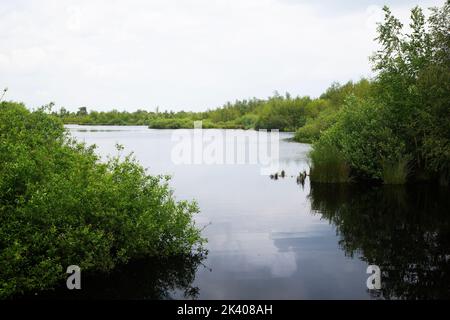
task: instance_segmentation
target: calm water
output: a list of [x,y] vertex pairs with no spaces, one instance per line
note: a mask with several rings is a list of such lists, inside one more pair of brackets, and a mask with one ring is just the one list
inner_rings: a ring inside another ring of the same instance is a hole
[[[290,142],[291,133],[280,134],[280,167],[286,171],[286,178],[274,180],[260,174],[259,165],[175,165],[171,160],[171,152],[175,142],[171,141],[172,130],[153,130],[142,127],[117,127],[69,126],[73,136],[89,144],[96,144],[100,155],[116,154],[114,144],[119,143],[125,146],[124,153],[133,151],[138,159],[153,174],[172,174],[172,186],[178,199],[196,199],[202,211],[196,218],[198,226],[205,227],[203,234],[208,240],[206,257],[189,257],[166,260],[137,261],[109,275],[83,278],[84,291],[78,292],[58,291],[53,294],[103,298],[135,298],[266,299],[352,299],[397,298],[448,298],[450,289],[450,258],[449,190],[424,188],[371,188],[313,185],[307,179],[304,186],[297,185],[295,175],[308,167],[307,156],[309,145]],[[378,264],[382,271],[382,291],[368,292],[366,285],[368,264]]]

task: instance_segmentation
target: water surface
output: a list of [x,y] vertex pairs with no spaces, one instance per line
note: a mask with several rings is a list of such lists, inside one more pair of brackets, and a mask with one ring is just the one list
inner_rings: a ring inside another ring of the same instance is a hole
[[[297,184],[295,175],[308,168],[307,154],[311,146],[288,141],[290,133],[280,133],[280,167],[286,171],[285,179],[272,180],[261,174],[259,165],[175,165],[171,160],[171,152],[175,142],[171,141],[173,130],[154,130],[143,127],[97,126],[68,126],[73,136],[89,144],[96,144],[102,157],[116,154],[115,143],[121,144],[126,148],[122,153],[133,152],[139,161],[153,174],[172,174],[171,184],[178,199],[196,199],[202,212],[196,217],[197,224],[204,229],[203,234],[208,240],[208,256],[203,259],[186,258],[182,261],[158,261],[136,262],[108,276],[86,279],[83,295],[98,298],[138,298],[263,299],[363,299],[386,298],[449,298],[449,238],[448,189],[412,188],[392,188],[380,187],[365,189],[360,187],[311,185],[308,178],[303,186]],[[383,272],[382,291],[368,291],[366,284],[368,264],[378,264]]]

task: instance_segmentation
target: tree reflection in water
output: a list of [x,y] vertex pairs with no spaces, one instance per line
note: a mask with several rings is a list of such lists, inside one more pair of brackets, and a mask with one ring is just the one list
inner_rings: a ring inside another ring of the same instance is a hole
[[382,273],[382,283],[381,296],[387,299],[442,299],[450,297],[450,193],[448,188],[433,188],[429,186],[412,186],[406,187],[382,186],[370,188],[363,188],[359,186],[319,184],[312,184],[310,196],[312,209],[334,224],[340,237],[340,245],[348,256],[360,255],[365,263],[379,265]]
[[37,295],[31,293],[21,298],[30,299],[172,299],[174,293],[178,293],[180,298],[189,299],[196,299],[199,294],[199,289],[192,286],[197,269],[207,255],[206,251],[198,254],[187,255],[167,258],[149,258],[131,262],[128,264],[117,268],[110,274],[82,274],[81,281],[82,290],[68,290],[64,284],[59,288],[53,291],[42,292]]

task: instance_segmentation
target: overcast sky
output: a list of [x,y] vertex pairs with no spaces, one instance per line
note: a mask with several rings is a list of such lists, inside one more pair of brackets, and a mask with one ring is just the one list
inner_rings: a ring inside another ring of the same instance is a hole
[[334,81],[344,82],[371,75],[368,57],[376,48],[374,41],[376,22],[382,20],[381,8],[386,2],[401,19],[407,19],[411,7],[419,3],[424,8],[443,4],[444,0],[358,1],[252,0],[49,0],[0,0],[0,88],[9,87],[7,99],[25,102],[29,107],[35,107],[52,101],[73,111],[82,106],[98,110],[128,110],[145,109],[200,110],[217,107],[228,101],[251,97],[265,98],[276,90],[282,93],[287,91],[294,95],[317,96]]

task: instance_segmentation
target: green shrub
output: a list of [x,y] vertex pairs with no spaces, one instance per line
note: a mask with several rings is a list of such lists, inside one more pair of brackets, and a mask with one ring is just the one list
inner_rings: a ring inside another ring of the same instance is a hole
[[388,123],[385,122],[384,110],[383,106],[371,100],[361,100],[354,97],[350,97],[339,115],[339,118],[332,132],[337,145],[357,177],[361,179],[376,180],[382,179],[382,161],[394,162],[402,158],[405,153],[405,144],[393,132]]
[[378,41],[380,48],[372,57],[373,69],[376,73],[374,97],[383,103],[386,109],[385,116],[386,121],[390,123],[393,135],[404,142],[406,149],[405,154],[411,155],[411,176],[417,180],[427,179],[445,183],[450,180],[450,63],[448,52],[450,41],[449,33],[450,23],[450,2],[446,0],[442,7],[430,8],[428,19],[420,7],[414,7],[411,11],[411,17],[407,32],[405,32],[403,23],[393,15],[388,7],[384,7],[385,19],[378,27]]
[[[331,145],[337,149],[351,169],[351,176],[359,180],[375,180],[390,184],[405,183],[409,176],[417,180],[434,180],[447,185],[450,180],[450,80],[448,50],[449,41],[448,32],[450,24],[450,2],[447,1],[442,8],[431,8],[431,14],[427,20],[420,7],[415,7],[411,11],[410,33],[403,33],[403,23],[394,17],[388,7],[384,7],[385,19],[378,27],[378,41],[381,47],[371,58],[376,76],[372,84],[366,83],[348,99],[337,116],[335,124],[324,132],[321,138],[313,145],[319,150]],[[321,98],[330,101],[331,105],[338,104],[349,90],[343,90],[337,86],[329,89]],[[314,122],[297,131],[296,140],[308,140],[320,131]],[[325,156],[320,151],[313,160],[313,166]]]
[[339,113],[337,117],[337,121],[333,126],[323,133],[319,140],[314,143],[314,149],[321,151],[312,154],[311,158],[313,167],[319,170],[318,164],[333,156],[340,155],[336,158],[348,165],[351,171],[351,176],[359,180],[382,180],[383,176],[383,163],[394,163],[403,157],[405,148],[404,143],[397,138],[389,127],[384,122],[383,106],[371,100],[362,100],[352,96],[347,99],[346,104]]
[[149,127],[151,128],[158,129],[175,129],[186,128],[190,129],[194,127],[194,121],[190,119],[186,118],[183,119],[179,118],[158,118],[150,121]]
[[321,133],[333,125],[336,120],[337,112],[333,110],[327,110],[322,112],[315,118],[308,118],[305,125],[297,130],[295,134],[294,140],[298,142],[310,143],[319,138]]
[[131,259],[148,256],[170,256],[200,250],[203,240],[192,219],[198,208],[195,202],[176,201],[165,177],[149,176],[130,154],[121,161],[118,156],[110,158],[106,163],[102,163],[94,152],[94,147],[88,147],[72,140],[65,131],[61,121],[41,110],[30,112],[22,105],[14,103],[0,103],[0,299],[31,290],[41,290],[51,288],[66,277],[65,271],[68,265],[76,264],[84,271],[109,271],[117,265],[125,263]]
[[247,129],[251,129],[255,128],[256,124],[258,120],[258,116],[254,114],[246,114],[237,120],[237,122],[242,128]]
[[258,120],[255,124],[255,129],[278,129],[281,131],[294,131],[305,124],[306,119],[305,117],[306,107],[311,100],[309,97],[301,97],[291,98],[290,96],[284,97],[277,94],[272,97],[261,107]]

